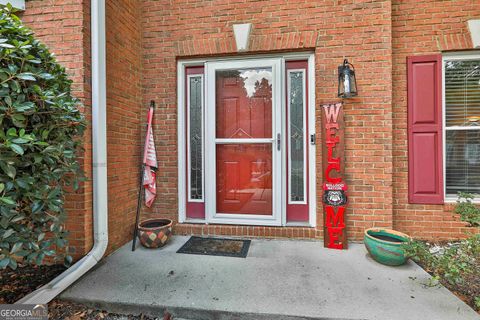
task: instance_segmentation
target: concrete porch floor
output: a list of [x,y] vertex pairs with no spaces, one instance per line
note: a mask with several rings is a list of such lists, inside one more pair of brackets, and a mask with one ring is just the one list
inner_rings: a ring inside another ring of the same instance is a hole
[[480,319],[475,312],[445,288],[423,286],[429,278],[428,274],[412,262],[400,267],[387,267],[374,262],[368,255],[363,244],[351,244],[347,251],[325,250],[322,242],[289,240],[252,240],[247,259],[238,258],[181,254],[175,253],[186,241],[188,237],[175,236],[167,246],[160,250],[150,250],[139,247],[135,252],[131,252],[131,242],[104,260],[93,270],[62,294],[61,298],[116,312],[139,313],[161,316],[166,309],[177,318],[185,318],[197,320],[212,319],[269,319],[282,320],[305,319],[364,319],[441,320]]

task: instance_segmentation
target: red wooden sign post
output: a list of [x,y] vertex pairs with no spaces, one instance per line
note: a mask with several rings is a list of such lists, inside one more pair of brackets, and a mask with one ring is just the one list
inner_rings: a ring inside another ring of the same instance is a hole
[[341,249],[347,249],[348,245],[346,231],[346,227],[345,211],[347,203],[347,186],[343,179],[344,175],[343,167],[344,157],[344,116],[342,103],[335,103],[322,105],[323,143],[323,170],[324,174],[323,193],[324,221],[324,246],[328,248]]

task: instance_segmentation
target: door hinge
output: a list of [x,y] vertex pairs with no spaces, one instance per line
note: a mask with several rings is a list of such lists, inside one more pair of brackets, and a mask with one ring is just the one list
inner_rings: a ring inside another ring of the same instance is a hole
[[311,145],[316,145],[316,134],[311,134],[310,137],[310,141]]

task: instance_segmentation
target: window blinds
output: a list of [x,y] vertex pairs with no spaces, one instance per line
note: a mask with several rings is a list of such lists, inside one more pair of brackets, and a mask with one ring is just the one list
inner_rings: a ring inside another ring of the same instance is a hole
[[447,196],[454,196],[459,192],[466,192],[480,194],[480,59],[473,59],[469,60],[445,60],[445,132],[446,191]]

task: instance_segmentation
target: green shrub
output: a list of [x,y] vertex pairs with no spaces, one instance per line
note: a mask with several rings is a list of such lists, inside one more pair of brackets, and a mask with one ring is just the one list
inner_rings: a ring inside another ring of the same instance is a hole
[[[404,250],[406,255],[416,261],[427,271],[432,274],[434,280],[438,280],[451,289],[460,293],[467,298],[472,306],[480,310],[480,234],[475,235],[471,235],[468,239],[452,244],[440,247],[440,252],[434,253],[431,252],[431,246],[427,243],[421,241],[415,240],[403,245]],[[459,214],[462,221],[466,222],[471,226],[479,226],[480,218],[480,211],[472,202],[475,196],[464,193],[459,193],[459,198],[455,207],[455,213]]]
[[454,212],[460,215],[461,222],[462,221],[468,222],[469,226],[478,227],[480,226],[480,208],[478,207],[472,202],[475,197],[474,195],[467,193],[459,192],[456,206]]
[[427,243],[421,241],[415,240],[403,245],[404,250],[406,255],[418,263],[428,272],[432,274],[435,280],[439,280],[445,285],[473,299],[472,303],[480,310],[480,271],[480,235],[474,235],[469,238],[453,244],[444,247],[441,252],[431,254],[430,247]]
[[[59,65],[54,57],[45,46],[35,39],[31,30],[23,26],[21,22],[12,12],[12,7],[0,8],[0,188],[0,269],[8,267],[15,269],[19,260],[32,264],[41,264],[46,256],[61,256],[58,249],[66,247],[66,232],[63,227],[66,217],[64,207],[65,188],[76,189],[82,176],[80,166],[76,159],[76,151],[79,146],[79,139],[85,127],[83,118],[77,107],[79,102],[71,95],[71,82],[68,78],[64,68]],[[65,261],[70,262],[71,258],[67,256]]]

